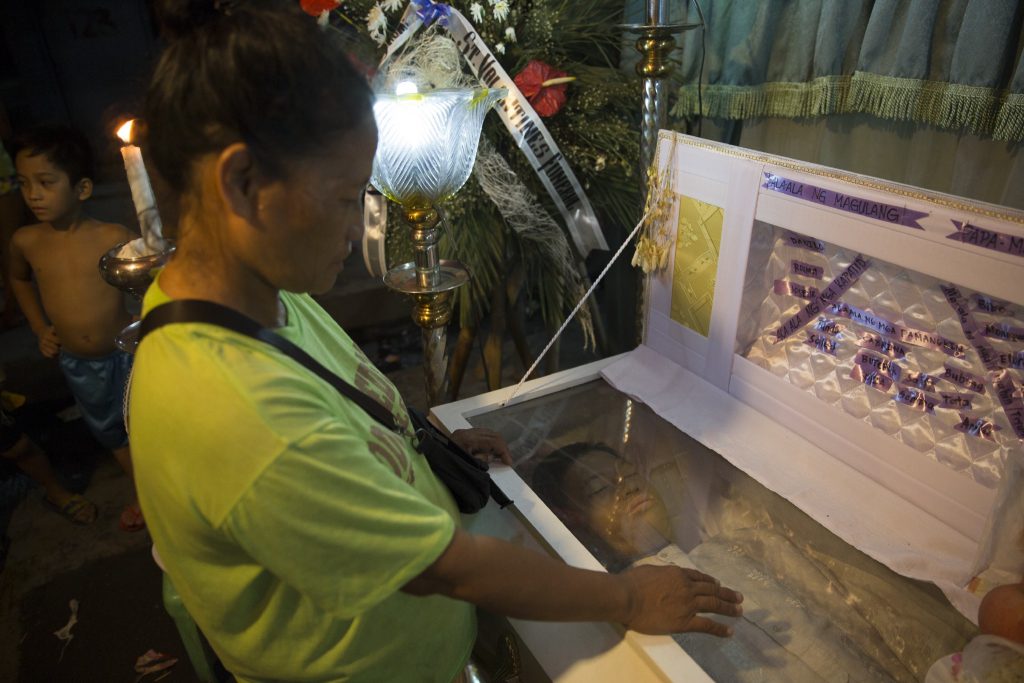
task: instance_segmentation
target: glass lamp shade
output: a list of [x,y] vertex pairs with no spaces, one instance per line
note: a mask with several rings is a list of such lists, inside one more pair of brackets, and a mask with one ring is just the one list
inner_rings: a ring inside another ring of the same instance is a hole
[[371,183],[384,195],[407,208],[425,208],[449,198],[462,187],[472,170],[485,115],[496,102],[507,94],[506,89],[443,89],[405,94],[377,93],[374,106],[379,141],[373,164]]

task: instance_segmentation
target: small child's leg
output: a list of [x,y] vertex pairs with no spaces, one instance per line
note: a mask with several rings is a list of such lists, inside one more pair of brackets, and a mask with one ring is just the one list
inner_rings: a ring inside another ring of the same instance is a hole
[[44,489],[45,501],[48,505],[65,516],[68,520],[78,524],[91,524],[97,516],[96,506],[92,503],[64,488],[59,482],[45,453],[23,434],[10,449],[1,456],[11,461],[26,475],[37,483]]
[[128,476],[132,483],[133,494],[133,498],[135,497],[134,490],[134,482],[132,462],[131,463],[130,447],[127,445],[119,448],[113,449],[113,453],[117,461]]

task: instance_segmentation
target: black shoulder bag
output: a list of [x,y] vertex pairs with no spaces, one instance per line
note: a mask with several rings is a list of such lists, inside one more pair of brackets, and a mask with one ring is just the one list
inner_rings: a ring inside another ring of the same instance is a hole
[[[139,343],[149,333],[167,324],[189,322],[216,325],[257,339],[275,347],[330,384],[343,396],[354,402],[368,414],[391,431],[402,433],[390,411],[336,375],[295,344],[238,311],[213,302],[201,300],[175,300],[154,308],[143,318],[139,335]],[[513,502],[491,481],[487,465],[468,453],[431,424],[423,413],[409,407],[408,411],[420,452],[424,455],[435,475],[444,482],[451,492],[461,513],[474,513],[481,509],[491,496],[502,508]]]

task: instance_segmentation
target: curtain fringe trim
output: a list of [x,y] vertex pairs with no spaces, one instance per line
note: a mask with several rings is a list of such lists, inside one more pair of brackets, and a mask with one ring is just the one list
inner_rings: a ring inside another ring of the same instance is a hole
[[[705,85],[701,94],[704,116],[734,120],[767,117],[805,118],[848,113],[868,113],[887,120],[919,122],[950,130],[962,130],[999,140],[1015,142],[1024,141],[1024,94],[993,90],[989,88],[885,76],[856,71],[852,76],[826,76],[804,83],[769,83],[752,86]],[[675,118],[697,115],[698,97],[696,84],[679,87],[677,102],[670,112]]]
[[992,137],[996,140],[1017,142],[1024,139],[1024,94],[1014,93],[1008,96],[1000,109],[995,125]]

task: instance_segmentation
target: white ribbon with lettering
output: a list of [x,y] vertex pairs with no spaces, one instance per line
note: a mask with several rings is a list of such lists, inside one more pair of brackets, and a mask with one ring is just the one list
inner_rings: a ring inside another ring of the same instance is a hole
[[[584,258],[594,249],[608,250],[608,246],[593,209],[580,184],[539,116],[479,36],[470,22],[455,8],[449,7],[450,12],[446,18],[448,30],[475,75],[491,88],[506,88],[509,93],[499,104],[498,112],[507,128],[528,160],[562,215],[579,255]],[[414,3],[410,3],[401,19],[401,32],[390,45],[382,61],[382,65],[423,26]]]

